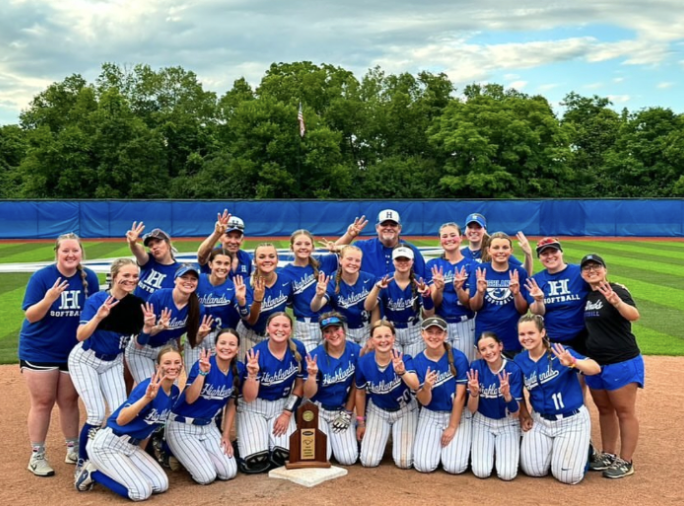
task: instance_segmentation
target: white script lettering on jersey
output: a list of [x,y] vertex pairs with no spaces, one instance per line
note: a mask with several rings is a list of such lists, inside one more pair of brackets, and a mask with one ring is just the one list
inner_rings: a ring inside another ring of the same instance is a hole
[[261,375],[260,381],[262,385],[273,385],[281,383],[285,381],[294,375],[298,373],[298,368],[296,364],[292,362],[288,369],[278,371],[274,374],[264,371]]
[[173,330],[183,328],[185,328],[187,323],[187,315],[184,319],[180,320],[175,317],[174,318],[170,320],[169,325],[167,330]]
[[370,391],[372,393],[380,395],[389,393],[400,385],[402,381],[400,377],[395,377],[392,381],[388,382],[384,380],[377,384],[377,385],[369,383]]
[[348,297],[340,296],[338,300],[338,307],[347,309],[356,305],[361,301],[367,298],[370,292],[364,287],[362,291],[358,293],[352,294]]
[[212,294],[206,294],[198,298],[200,302],[204,307],[222,307],[228,305],[231,301],[225,297],[226,296],[222,294],[219,298]]
[[353,376],[355,372],[355,366],[350,362],[345,370],[338,370],[333,374],[324,374],[322,386],[327,386],[338,383],[344,383],[346,379],[347,379]]
[[264,312],[279,306],[284,303],[288,300],[288,295],[282,294],[277,297],[272,298],[270,295],[264,298],[264,301],[262,302],[261,311]]
[[401,298],[396,300],[388,300],[387,304],[387,308],[392,311],[401,311],[408,308],[412,308],[414,303],[418,298],[416,295],[415,297],[408,299]]
[[[559,375],[560,371],[552,368],[552,362],[550,361],[546,371],[541,373],[538,378],[536,372],[533,372],[530,376],[526,376],[524,379],[526,388],[531,389],[536,387],[549,381],[553,379]],[[556,358],[554,357],[552,361]]]
[[150,412],[144,417],[145,424],[152,425],[157,424],[164,421],[168,419],[170,412],[170,408],[162,410],[164,411],[159,412],[156,408],[152,408]]
[[490,399],[497,399],[500,395],[500,388],[495,384],[491,384],[486,388],[480,383],[480,397]]
[[309,274],[297,281],[292,281],[293,293],[295,294],[299,294],[303,293],[306,289],[316,283],[317,283],[317,279],[315,278],[313,274]]
[[202,398],[210,400],[222,400],[230,397],[233,391],[233,387],[223,385],[218,388],[212,385],[207,385],[205,384],[200,395]]

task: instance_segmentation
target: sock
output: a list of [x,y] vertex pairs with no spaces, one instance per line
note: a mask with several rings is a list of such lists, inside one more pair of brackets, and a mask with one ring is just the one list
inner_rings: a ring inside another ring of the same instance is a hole
[[79,449],[79,438],[66,438],[65,441],[67,449],[67,453],[68,452],[74,451]]
[[42,442],[31,442],[32,449],[33,453],[45,453],[45,443],[44,441]]
[[98,470],[98,471],[93,472],[91,476],[94,481],[102,485],[111,490],[122,497],[126,499],[130,499],[128,489],[124,486]]
[[93,429],[97,429],[100,427],[97,425],[93,425],[85,423],[81,430],[80,435],[80,444],[78,445],[79,455],[79,459],[88,460],[87,449],[87,445],[90,435],[90,434]]

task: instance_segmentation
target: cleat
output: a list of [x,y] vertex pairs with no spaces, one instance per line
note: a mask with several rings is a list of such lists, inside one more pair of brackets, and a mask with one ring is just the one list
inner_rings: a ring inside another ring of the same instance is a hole
[[77,465],[77,464],[79,460],[78,451],[76,450],[71,449],[67,451],[65,459],[65,463],[68,464],[73,465]]

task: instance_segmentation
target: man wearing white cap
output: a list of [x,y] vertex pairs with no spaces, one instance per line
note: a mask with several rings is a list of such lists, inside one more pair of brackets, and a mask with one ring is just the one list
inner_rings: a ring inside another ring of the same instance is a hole
[[[414,253],[414,269],[416,276],[425,279],[425,261],[418,248],[400,239],[401,225],[401,220],[398,212],[391,209],[380,210],[376,224],[377,238],[370,239],[356,242],[355,245],[363,251],[361,270],[375,275],[380,278],[395,271],[392,258],[392,250],[401,244],[412,249]],[[351,242],[354,236],[347,232],[337,243]]]
[[251,258],[248,253],[240,249],[244,239],[244,235],[245,225],[243,220],[236,216],[231,216],[225,208],[223,213],[217,215],[214,232],[203,241],[198,250],[197,259],[203,273],[209,274],[210,270],[207,264],[209,259],[210,254],[216,243],[220,241],[222,247],[234,255],[237,260],[237,264],[231,271],[230,275],[232,279],[236,275],[247,277],[251,275],[252,263]]

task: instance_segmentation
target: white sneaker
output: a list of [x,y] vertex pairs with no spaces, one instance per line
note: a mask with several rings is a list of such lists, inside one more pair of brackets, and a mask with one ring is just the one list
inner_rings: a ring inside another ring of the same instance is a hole
[[78,463],[79,457],[78,452],[79,451],[71,449],[66,452],[65,462],[66,464],[75,465]]
[[81,492],[88,491],[92,489],[94,485],[94,481],[92,477],[92,473],[96,470],[95,466],[88,461],[86,461],[81,467],[80,472],[75,478],[74,484],[76,489]]
[[51,467],[46,458],[45,452],[33,452],[32,456],[27,467],[33,474],[37,476],[44,477],[54,476],[54,469]]

